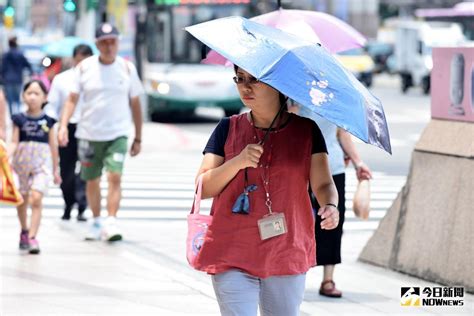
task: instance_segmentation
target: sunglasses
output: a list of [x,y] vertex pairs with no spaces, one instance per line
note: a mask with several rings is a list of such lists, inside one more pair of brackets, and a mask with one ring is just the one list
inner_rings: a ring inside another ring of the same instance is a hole
[[233,76],[233,81],[237,84],[249,84],[251,85],[260,83],[260,81],[254,77],[244,78],[246,77],[235,76],[234,78]]

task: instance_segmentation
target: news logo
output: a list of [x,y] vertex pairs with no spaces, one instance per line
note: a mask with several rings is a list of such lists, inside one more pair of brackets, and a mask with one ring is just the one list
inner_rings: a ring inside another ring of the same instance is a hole
[[420,288],[418,287],[402,287],[401,290],[401,298],[400,300],[401,306],[421,306],[420,301]]
[[401,295],[400,302],[401,306],[419,307],[420,306],[450,306],[454,307],[459,306],[464,306],[464,287],[424,287],[420,293],[420,287],[401,287]]

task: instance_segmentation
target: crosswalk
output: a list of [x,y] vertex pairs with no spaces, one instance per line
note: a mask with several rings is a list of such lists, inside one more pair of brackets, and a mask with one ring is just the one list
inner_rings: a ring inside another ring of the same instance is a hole
[[[162,157],[150,157],[129,161],[124,174],[122,187],[123,197],[119,214],[119,218],[128,219],[173,220],[185,220],[193,201],[194,180],[200,161],[200,157],[187,157],[181,154],[170,158]],[[405,182],[405,177],[389,175],[374,171],[374,178],[371,182],[371,209],[370,218],[364,221],[356,218],[352,210],[352,198],[356,189],[357,183],[354,170],[349,168],[346,174],[346,221],[344,225],[344,230],[375,230]],[[44,207],[43,215],[47,217],[58,217],[62,214],[63,202],[59,187],[52,186],[43,201]],[[201,206],[203,212],[209,212],[212,200],[203,200]],[[105,200],[107,184],[104,177],[102,185],[103,204],[105,207]]]
[[363,220],[356,218],[352,208],[352,200],[357,187],[358,182],[354,170],[348,169],[346,173],[346,208],[344,230],[374,230],[377,228],[380,221],[382,219],[404,185],[406,180],[406,176],[399,176],[389,175],[379,172],[373,172],[373,178],[370,184],[371,191],[370,212],[369,220]]

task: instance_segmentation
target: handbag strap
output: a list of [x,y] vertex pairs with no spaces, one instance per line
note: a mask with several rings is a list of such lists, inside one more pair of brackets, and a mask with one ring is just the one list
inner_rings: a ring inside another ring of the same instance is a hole
[[199,174],[197,186],[195,192],[194,200],[193,202],[193,206],[191,210],[190,214],[199,214],[200,210],[201,199],[202,193],[202,184],[203,174],[201,174],[200,176]]

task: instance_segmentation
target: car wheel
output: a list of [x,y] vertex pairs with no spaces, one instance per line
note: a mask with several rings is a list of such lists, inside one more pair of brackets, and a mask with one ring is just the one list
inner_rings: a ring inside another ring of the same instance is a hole
[[412,84],[411,76],[409,75],[402,75],[402,84],[401,88],[403,93],[405,93],[409,90],[408,89]]
[[424,79],[423,77],[422,84],[422,90],[425,95],[429,94],[430,90],[430,79],[429,77],[425,77]]
[[372,76],[368,77],[367,77],[365,81],[365,83],[366,87],[370,88],[371,87],[373,82],[372,77]]

